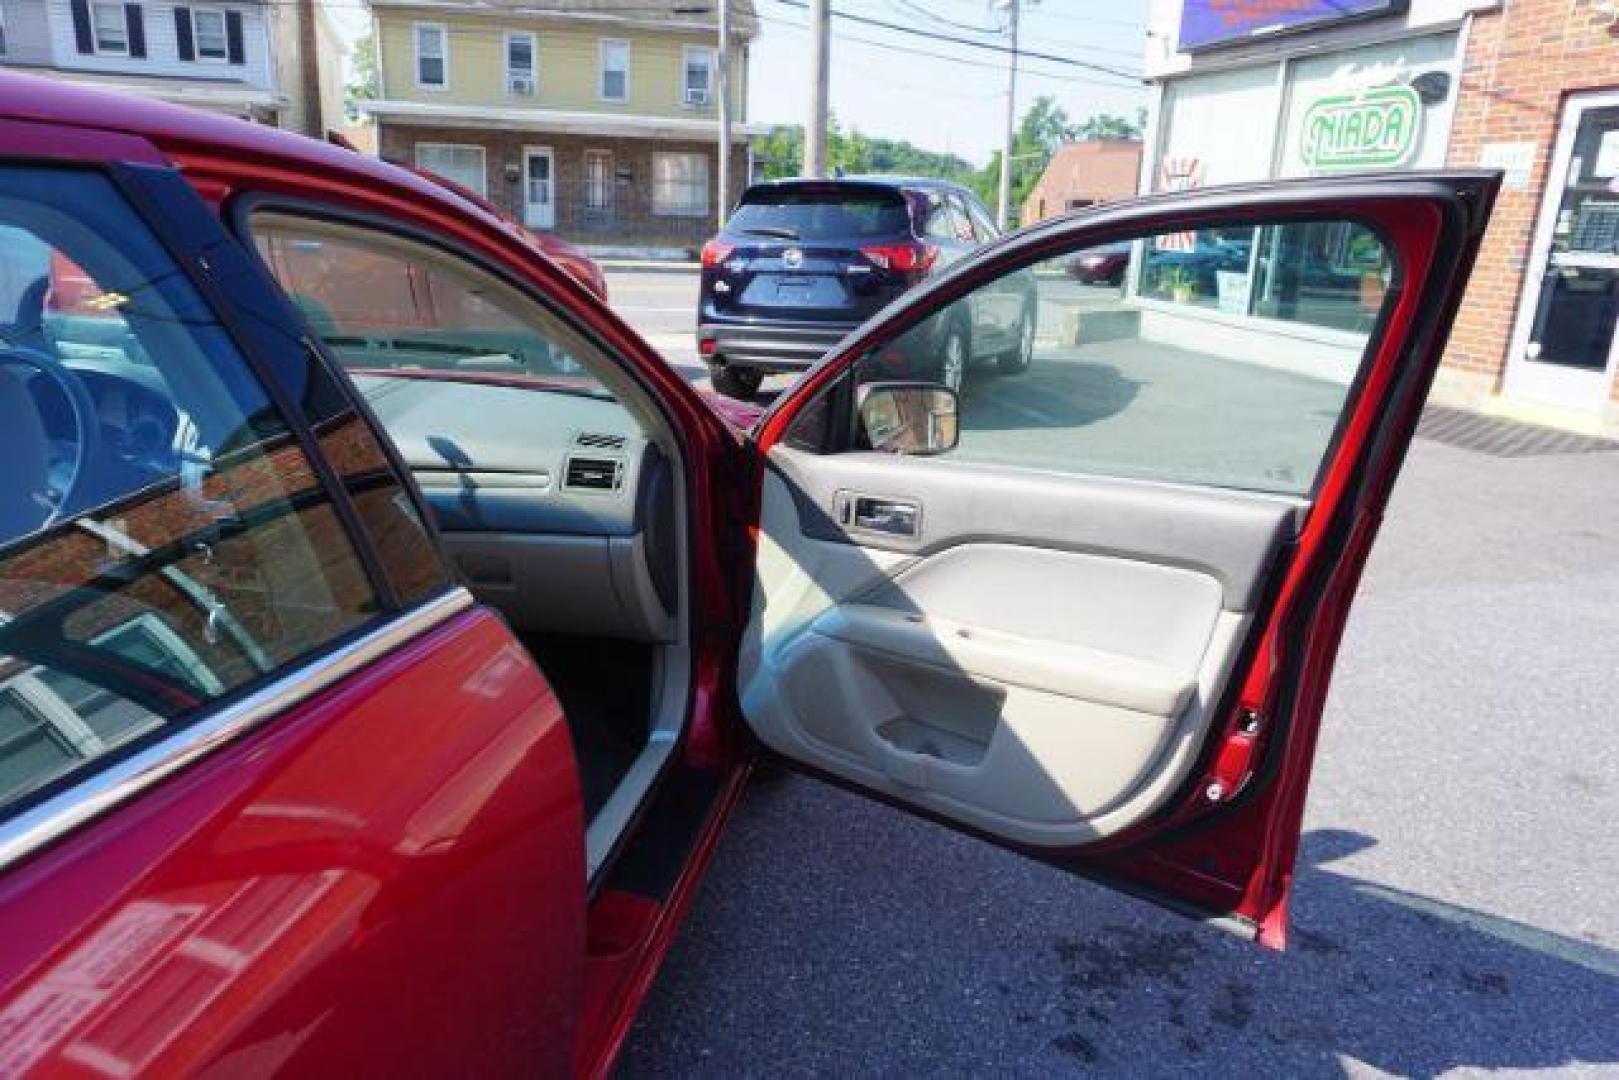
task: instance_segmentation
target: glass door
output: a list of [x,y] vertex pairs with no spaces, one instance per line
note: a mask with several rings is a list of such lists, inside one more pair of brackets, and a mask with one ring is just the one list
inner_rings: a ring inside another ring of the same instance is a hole
[[1615,330],[1619,317],[1619,93],[1571,100],[1560,132],[1529,267],[1532,276],[1526,286],[1508,366],[1506,389],[1510,394],[1573,409],[1596,413],[1607,401],[1615,363]]

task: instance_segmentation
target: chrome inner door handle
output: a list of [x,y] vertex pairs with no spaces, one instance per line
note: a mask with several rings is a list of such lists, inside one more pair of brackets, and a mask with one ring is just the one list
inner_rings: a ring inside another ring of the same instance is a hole
[[852,524],[855,528],[894,535],[914,537],[918,534],[920,518],[920,507],[915,503],[886,498],[857,495],[853,499],[853,517]]

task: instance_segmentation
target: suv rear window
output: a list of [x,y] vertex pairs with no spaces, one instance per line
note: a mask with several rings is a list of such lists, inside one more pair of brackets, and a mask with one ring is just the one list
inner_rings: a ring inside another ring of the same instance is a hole
[[729,231],[791,241],[815,241],[909,236],[910,226],[909,211],[904,198],[899,192],[864,186],[817,185],[809,186],[772,187],[748,192],[728,223]]

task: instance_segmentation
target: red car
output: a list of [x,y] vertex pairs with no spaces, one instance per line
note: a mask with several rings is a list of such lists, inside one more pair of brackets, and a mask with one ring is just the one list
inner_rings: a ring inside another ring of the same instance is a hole
[[[0,1074],[599,1074],[611,1064],[755,762],[766,756],[983,839],[1157,900],[1279,948],[1321,710],[1340,632],[1488,217],[1495,174],[1411,174],[1215,189],[1120,204],[991,246],[865,324],[756,420],[718,412],[572,276],[485,209],[407,171],[264,127],[7,75],[0,80],[0,918]],[[1042,347],[1024,378],[985,382],[964,399],[937,385],[872,381],[866,364],[961,301],[994,303],[998,282],[1096,243],[1239,224],[1261,229],[1358,229],[1386,253],[1392,281],[1375,331],[1346,355],[1341,332],[1289,335],[1286,348],[1348,365],[1332,380],[1285,373],[1295,397],[1279,405],[1263,364],[1201,358],[1095,412],[1102,365]],[[53,258],[83,269],[71,311],[46,303]],[[1068,460],[1029,459],[1055,437]],[[1142,438],[1165,415],[1186,429]]]

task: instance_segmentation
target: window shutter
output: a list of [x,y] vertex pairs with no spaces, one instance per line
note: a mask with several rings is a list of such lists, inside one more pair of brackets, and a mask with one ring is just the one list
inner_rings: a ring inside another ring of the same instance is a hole
[[229,11],[226,16],[227,26],[228,58],[230,63],[239,65],[245,63],[242,15],[237,11]]
[[191,11],[186,7],[175,7],[173,11],[178,55],[182,61],[195,61],[195,49]]
[[71,0],[71,12],[77,51],[82,54],[91,54],[94,50],[88,0]]
[[144,32],[144,13],[141,5],[131,3],[124,6],[128,40],[129,55],[133,58],[145,58],[147,54]]

